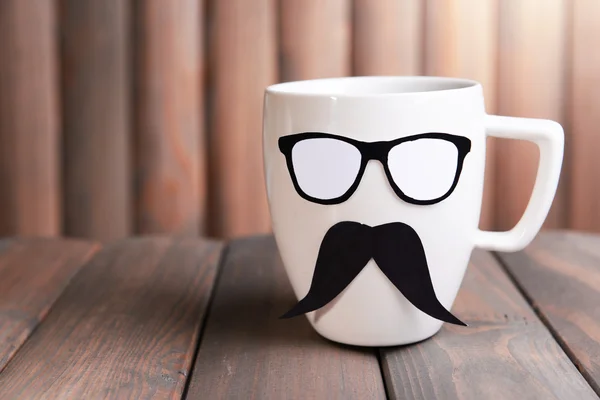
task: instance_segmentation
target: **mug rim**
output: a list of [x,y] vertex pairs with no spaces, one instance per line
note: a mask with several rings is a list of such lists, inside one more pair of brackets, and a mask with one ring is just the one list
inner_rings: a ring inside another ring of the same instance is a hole
[[353,76],[311,79],[283,82],[270,85],[265,88],[265,94],[292,97],[321,97],[354,98],[402,97],[437,94],[441,93],[454,94],[471,90],[481,87],[481,83],[472,79],[437,76],[404,76],[383,75],[379,76]]

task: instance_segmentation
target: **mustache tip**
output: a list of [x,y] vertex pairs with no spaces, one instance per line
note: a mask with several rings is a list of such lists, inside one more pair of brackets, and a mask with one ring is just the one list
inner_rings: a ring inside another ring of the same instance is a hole
[[464,322],[460,320],[456,317],[453,315],[451,315],[451,319],[444,321],[455,325],[467,327],[469,326]]
[[299,302],[291,309],[279,317],[279,319],[288,319],[293,318],[311,311],[319,307],[309,307],[304,300],[304,299]]
[[295,317],[299,315],[298,313],[293,313],[289,311],[279,316],[278,320],[279,319],[289,319]]

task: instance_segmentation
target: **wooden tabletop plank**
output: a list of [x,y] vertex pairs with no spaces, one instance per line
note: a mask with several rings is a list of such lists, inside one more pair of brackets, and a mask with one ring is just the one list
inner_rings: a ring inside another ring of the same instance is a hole
[[554,332],[593,388],[600,394],[600,236],[588,234],[562,233],[543,233],[523,252],[499,255],[534,307]]
[[382,350],[382,364],[390,397],[394,399],[568,399],[598,399],[593,391],[512,283],[491,254],[475,251],[459,295],[453,307],[453,312],[470,326],[462,327],[445,324],[440,332],[432,338],[415,345]]
[[40,239],[0,240],[0,372],[4,368],[14,354],[19,349],[46,314],[73,276],[100,246],[92,243],[72,240]]
[[206,307],[212,288],[221,247],[219,243],[189,239],[179,241],[163,238],[139,238],[120,241],[101,251],[76,276],[52,309],[46,318],[0,375],[0,392],[4,398],[15,399],[61,398],[84,399],[109,398],[179,398],[183,392],[191,364]]
[[320,337],[311,327],[305,317],[288,320],[277,319],[295,303],[295,298],[280,260],[274,240],[269,236],[234,241],[225,253],[221,274],[193,371],[188,395],[188,399],[279,399],[292,398],[315,399],[365,399],[386,398],[377,358],[373,350],[352,348],[335,344]]

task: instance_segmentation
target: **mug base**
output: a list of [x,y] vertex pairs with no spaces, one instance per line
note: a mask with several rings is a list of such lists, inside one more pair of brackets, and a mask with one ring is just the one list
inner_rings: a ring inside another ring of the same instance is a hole
[[318,325],[312,324],[316,332],[322,337],[333,342],[346,345],[362,347],[390,347],[415,344],[431,338],[439,332],[443,324],[441,323],[435,325],[434,329],[424,332],[419,335],[412,336],[404,335],[399,335],[396,337],[382,337],[378,338],[374,337],[368,338],[360,337],[356,337],[350,334],[336,334],[331,332],[327,332],[320,328]]

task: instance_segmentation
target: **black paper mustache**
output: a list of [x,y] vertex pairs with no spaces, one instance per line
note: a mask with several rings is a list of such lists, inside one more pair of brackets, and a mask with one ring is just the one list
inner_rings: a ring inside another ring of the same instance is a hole
[[400,222],[394,222],[373,227],[352,221],[345,221],[336,224],[329,229],[323,238],[318,255],[312,281],[308,294],[280,318],[290,318],[319,309],[331,301],[344,290],[363,269],[372,257],[379,268],[401,293],[417,308],[432,317],[449,323],[466,326],[467,325],[450,313],[438,300],[433,287],[422,242],[414,229],[408,225]]

